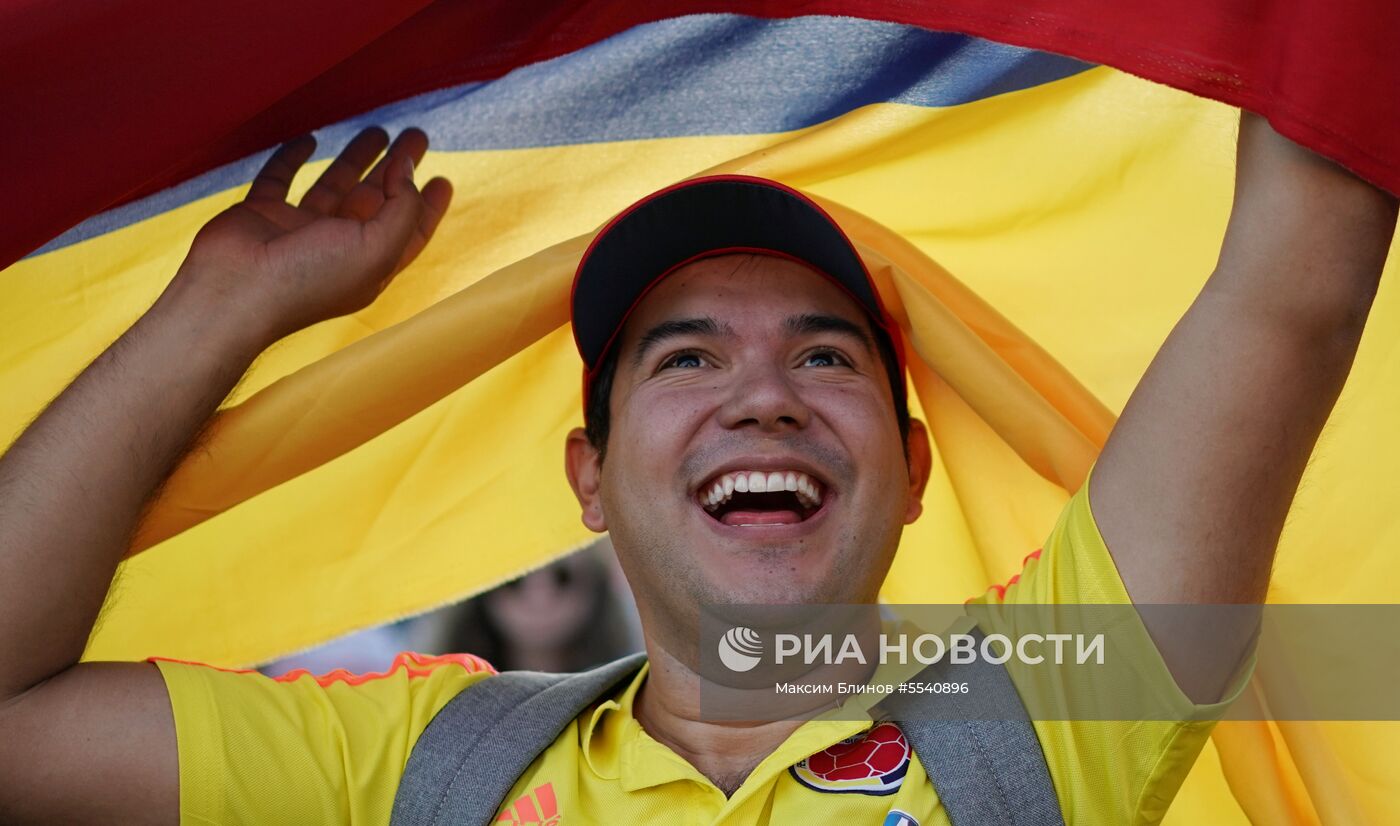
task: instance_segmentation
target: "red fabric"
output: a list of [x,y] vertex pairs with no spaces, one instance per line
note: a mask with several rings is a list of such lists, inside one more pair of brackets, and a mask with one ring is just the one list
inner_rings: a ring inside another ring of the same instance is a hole
[[0,267],[84,219],[300,133],[411,94],[501,75],[516,66],[563,54],[642,22],[694,12],[731,12],[768,17],[839,13],[957,31],[1096,61],[1267,115],[1279,130],[1394,192],[1400,192],[1400,64],[1390,52],[1400,40],[1400,4],[1390,0],[1183,0],[1165,5],[1151,0],[944,0],[938,3],[865,0],[709,0],[655,0],[646,4],[612,0],[485,0],[429,3],[424,0],[366,0],[350,4],[317,0],[288,3],[254,0],[220,7],[163,0],[118,0],[90,5],[23,0],[0,9],[0,156],[5,159]]

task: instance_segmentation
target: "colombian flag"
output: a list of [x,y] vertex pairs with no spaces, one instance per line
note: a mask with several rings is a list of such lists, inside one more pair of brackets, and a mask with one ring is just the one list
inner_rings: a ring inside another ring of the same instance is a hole
[[[125,0],[81,8],[28,2],[0,12],[0,156],[6,159],[0,286],[0,431],[9,439],[157,297],[203,222],[239,198],[275,143],[313,129],[321,146],[301,190],[359,128],[421,126],[434,141],[419,176],[446,175],[458,193],[432,244],[370,309],[298,333],[262,355],[161,496],[87,654],[92,659],[186,658],[232,666],[258,661],[473,594],[589,541],[561,471],[564,434],[581,422],[578,362],[567,325],[568,288],[577,259],[600,224],[640,196],[692,175],[729,172],[772,177],[816,196],[852,235],[910,343],[914,413],[928,421],[937,453],[923,518],[908,531],[885,591],[891,602],[958,602],[1014,575],[1079,484],[1150,357],[1212,270],[1230,205],[1237,105],[1263,112],[1279,130],[1393,191],[1400,189],[1400,5],[1370,1],[1338,9],[1314,0],[1097,4],[1082,0],[900,2],[618,2],[247,2],[226,8],[158,0]],[[1277,557],[1273,602],[1400,602],[1400,522],[1395,515],[1400,409],[1400,288],[1385,278],[1352,376],[1305,478]],[[1397,817],[1400,728],[1388,723],[1222,723],[1168,817],[1175,823],[1380,823]]]

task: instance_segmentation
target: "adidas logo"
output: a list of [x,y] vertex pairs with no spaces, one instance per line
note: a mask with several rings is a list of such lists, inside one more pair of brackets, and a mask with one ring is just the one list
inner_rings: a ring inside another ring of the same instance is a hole
[[516,826],[556,826],[562,821],[552,783],[546,783],[523,795],[501,811],[494,823]]

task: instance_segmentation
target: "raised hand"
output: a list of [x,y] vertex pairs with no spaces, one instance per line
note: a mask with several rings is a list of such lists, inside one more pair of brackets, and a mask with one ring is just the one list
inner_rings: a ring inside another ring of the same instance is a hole
[[447,181],[433,180],[420,192],[412,185],[412,163],[422,157],[428,141],[420,131],[407,130],[363,181],[361,177],[388,141],[381,129],[357,135],[296,207],[285,201],[292,176],[315,148],[309,137],[283,146],[262,170],[244,201],[220,214],[201,230],[177,276],[159,300],[50,404],[0,459],[0,631],[0,822],[178,822],[179,774],[174,721],[165,685],[153,666],[143,663],[78,663],[113,576],[148,503],[262,347],[303,326],[364,307],[427,244],[451,197]]
[[405,130],[366,176],[365,171],[384,151],[389,136],[376,126],[356,135],[295,207],[286,198],[294,175],[315,150],[315,140],[307,135],[283,145],[259,172],[244,200],[219,214],[200,230],[171,290],[191,292],[258,331],[267,344],[314,323],[363,309],[423,250],[448,206],[453,191],[446,179],[434,178],[420,192],[413,183],[413,166],[426,152],[429,139],[418,129]]

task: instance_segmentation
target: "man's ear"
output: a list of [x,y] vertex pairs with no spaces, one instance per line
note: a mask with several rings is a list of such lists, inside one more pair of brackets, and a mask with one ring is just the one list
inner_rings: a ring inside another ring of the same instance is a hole
[[594,532],[603,533],[607,528],[600,497],[601,473],[601,457],[589,440],[583,428],[574,428],[568,435],[566,443],[565,468],[569,483],[582,509],[581,519],[584,525]]
[[905,524],[911,524],[922,514],[922,499],[931,469],[931,447],[926,427],[922,421],[911,418],[907,449],[907,460],[909,475],[909,495],[905,517]]

